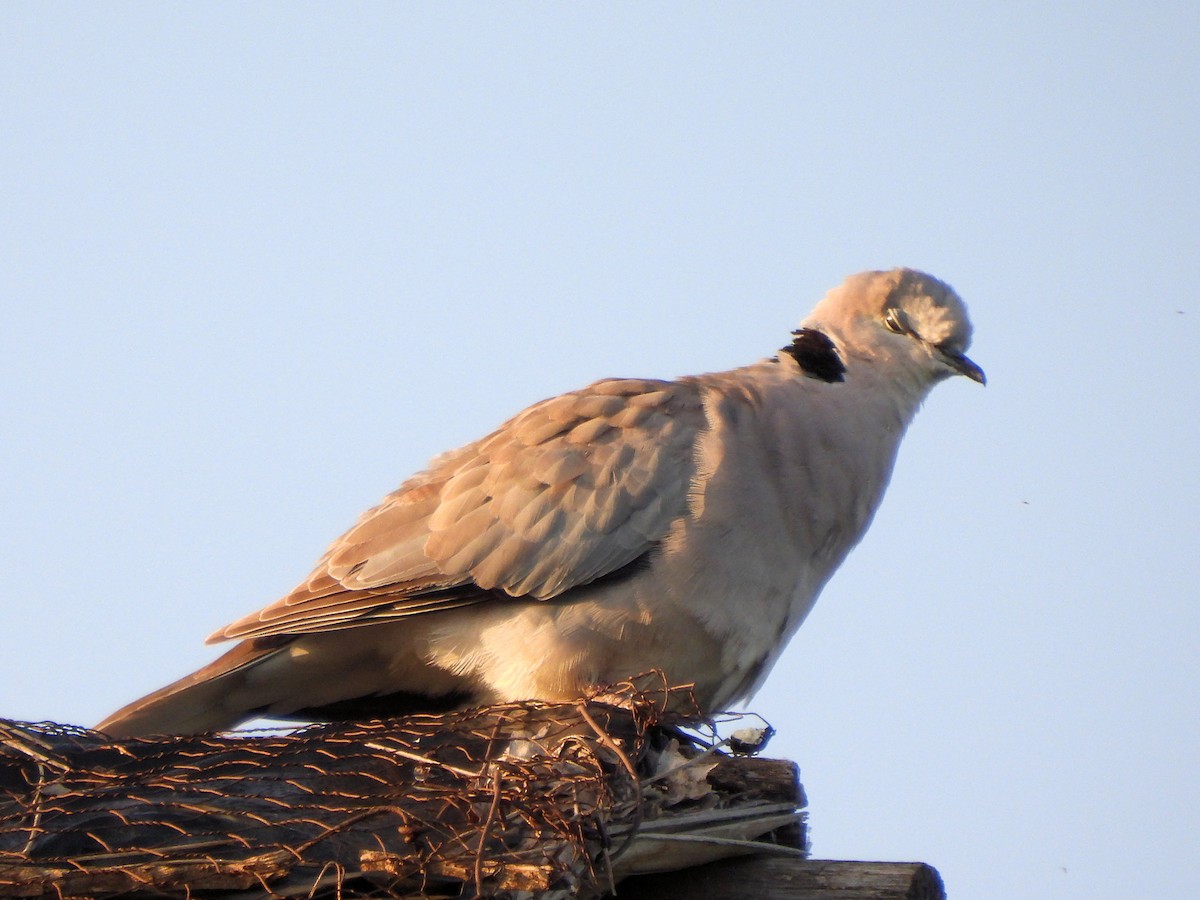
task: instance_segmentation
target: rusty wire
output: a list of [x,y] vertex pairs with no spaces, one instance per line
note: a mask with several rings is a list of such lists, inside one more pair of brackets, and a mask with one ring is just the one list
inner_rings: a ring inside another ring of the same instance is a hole
[[48,723],[30,724],[0,720],[0,896],[71,897],[140,893],[146,896],[189,897],[206,890],[252,897],[338,897],[577,896],[604,892],[606,878],[594,865],[608,852],[606,822],[640,820],[644,813],[638,770],[649,726],[679,720],[681,693],[628,686],[584,704],[518,703],[452,713],[358,723],[311,726],[295,733],[251,736],[238,734],[114,740],[95,732]]

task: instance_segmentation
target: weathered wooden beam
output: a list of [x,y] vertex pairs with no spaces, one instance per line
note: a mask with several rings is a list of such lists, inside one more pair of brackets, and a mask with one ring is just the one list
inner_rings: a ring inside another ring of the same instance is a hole
[[781,898],[785,900],[874,900],[943,898],[940,877],[926,865],[806,860],[805,797],[794,762],[728,754],[661,721],[669,708],[663,693],[641,693],[630,687],[625,703],[509,704],[440,715],[317,726],[291,734],[182,736],[116,741],[85,728],[0,721],[0,898],[88,898],[103,894],[186,900],[197,892],[243,900],[348,900],[352,898],[523,894],[543,900],[597,899],[616,886],[619,898]]
[[936,870],[922,863],[905,863],[809,860],[763,856],[724,860],[680,871],[631,877],[618,885],[617,900],[695,900],[700,897],[710,900],[838,900],[945,900],[944,884]]

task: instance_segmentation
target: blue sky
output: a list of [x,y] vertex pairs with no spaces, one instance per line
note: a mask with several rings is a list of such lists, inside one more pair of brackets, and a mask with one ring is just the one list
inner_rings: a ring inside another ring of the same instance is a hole
[[1200,9],[1193,4],[883,4],[117,5],[9,4],[0,9],[0,283],[6,340],[0,363],[0,557],[7,573],[0,715],[86,724],[213,657],[202,636],[286,592],[355,516],[438,452],[478,436],[530,402],[608,375],[670,376],[731,367],[772,353],[823,292],[853,271],[897,265],[923,267],[954,285],[970,305],[987,389],[959,380],[937,389],[911,429],[881,513],[751,705],[780,730],[770,750],[801,763],[818,857],[925,860],[939,868],[955,897],[1093,898],[1138,893],[1165,898],[1194,895],[1200,799],[1200,415],[1200,100]]

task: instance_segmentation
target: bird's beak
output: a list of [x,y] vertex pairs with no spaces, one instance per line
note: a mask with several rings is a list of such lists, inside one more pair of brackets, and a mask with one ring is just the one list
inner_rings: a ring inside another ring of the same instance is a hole
[[966,377],[982,385],[986,385],[986,376],[983,370],[973,361],[961,353],[953,353],[936,347],[936,353],[940,359],[957,373]]

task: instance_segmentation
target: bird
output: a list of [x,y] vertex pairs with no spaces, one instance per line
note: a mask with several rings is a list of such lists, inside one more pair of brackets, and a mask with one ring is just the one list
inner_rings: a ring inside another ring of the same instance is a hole
[[949,285],[919,270],[900,268],[855,274],[825,295],[777,353],[738,369],[673,379],[613,378],[533,404],[480,439],[435,458],[333,542],[309,576],[288,595],[217,631],[208,642],[238,641],[213,663],[114,712],[96,727],[115,738],[228,730],[255,719],[338,721],[531,700],[566,701],[653,669],[672,684],[689,684],[701,711],[726,710],[755,692],[837,568],[864,535],[882,499],[905,431],[933,386],[955,375],[986,385],[984,371],[966,355],[973,332],[964,303]]

